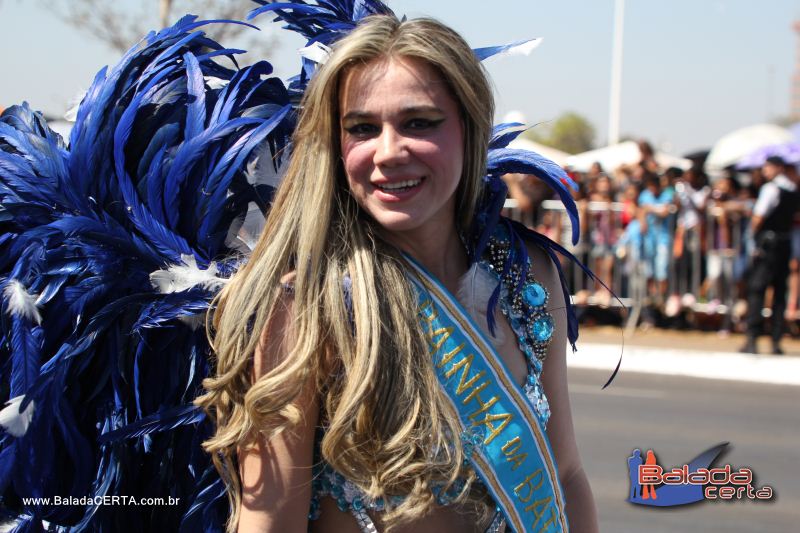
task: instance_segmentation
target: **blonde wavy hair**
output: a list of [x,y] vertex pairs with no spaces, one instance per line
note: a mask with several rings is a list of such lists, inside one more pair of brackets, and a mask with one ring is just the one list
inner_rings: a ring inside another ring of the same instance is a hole
[[[381,240],[378,226],[351,197],[340,159],[338,110],[340,81],[351,66],[394,57],[414,57],[425,61],[438,70],[459,106],[464,128],[464,171],[456,193],[457,225],[468,229],[481,191],[494,106],[492,92],[485,71],[466,42],[455,31],[432,19],[399,20],[393,16],[377,15],[366,18],[349,35],[340,40],[312,78],[303,99],[290,162],[253,255],[217,297],[208,330],[215,357],[215,375],[203,381],[206,393],[197,400],[216,424],[216,434],[204,443],[227,487],[231,508],[228,531],[236,530],[242,491],[237,465],[237,451],[253,444],[258,433],[269,439],[297,423],[301,414],[295,402],[308,380],[314,380],[320,395],[325,432],[321,444],[322,458],[372,498],[405,495],[404,502],[388,509],[382,520],[390,528],[426,515],[437,501],[430,489],[434,483],[449,487],[462,475],[468,482],[458,501],[472,502],[483,515],[482,499],[469,492],[474,473],[464,468],[458,418],[443,395],[432,368],[425,337],[418,322],[416,300],[405,277],[398,251]],[[253,382],[251,363],[262,333],[274,315],[283,311],[281,277],[295,271],[293,326],[297,341],[284,361]],[[351,280],[352,325],[342,285],[345,279]]]

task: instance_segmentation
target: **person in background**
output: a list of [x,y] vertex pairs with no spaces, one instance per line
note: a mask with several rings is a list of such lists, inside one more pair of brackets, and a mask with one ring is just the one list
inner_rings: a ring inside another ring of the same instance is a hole
[[[583,235],[589,234],[589,195],[588,184],[583,173],[570,173],[578,188],[572,188],[572,195],[577,207],[580,219],[580,230]],[[559,216],[559,227],[561,231],[556,242],[562,243],[582,264],[588,264],[593,242],[583,239],[573,246],[570,240],[571,225],[563,223],[563,216]],[[585,305],[589,302],[590,292],[585,284],[577,282],[584,277],[577,272],[573,264],[562,263],[568,270],[569,279],[573,279],[574,301],[575,305]]]
[[746,342],[740,351],[744,353],[757,353],[756,339],[763,331],[762,309],[767,288],[773,287],[771,337],[773,354],[783,354],[780,343],[784,328],[784,316],[791,249],[791,233],[794,216],[798,205],[798,189],[796,184],[786,176],[786,164],[780,156],[770,156],[761,170],[766,181],[761,188],[752,212],[751,229],[754,241],[754,251],[747,279],[747,321]]
[[601,176],[605,175],[605,172],[600,162],[596,160],[590,167],[586,174],[586,178],[590,181],[594,181]]
[[638,147],[640,151],[641,157],[639,164],[646,172],[657,173],[659,170],[659,165],[656,160],[655,156],[655,152],[651,144],[646,140],[642,139],[637,142]]
[[638,212],[638,199],[641,192],[638,186],[630,182],[620,194],[622,206],[622,210],[620,215],[622,232],[616,243],[615,252],[617,259],[621,262],[623,275],[620,280],[623,287],[630,291],[629,283],[632,277],[636,274],[641,261],[642,253],[642,235]]
[[639,196],[639,218],[642,232],[644,236],[644,259],[647,264],[649,294],[658,305],[663,303],[667,293],[669,264],[671,252],[673,235],[672,226],[672,216],[674,205],[674,190],[670,187],[662,189],[660,177],[653,173],[647,172],[644,178],[645,187]]
[[[709,313],[716,312],[719,305],[724,303],[730,309],[733,305],[736,295],[734,277],[736,251],[741,241],[740,229],[745,210],[744,206],[737,197],[740,184],[731,176],[726,176],[719,179],[713,184],[708,203],[709,234],[707,235],[706,258],[706,277],[700,289],[700,294],[709,298]],[[724,336],[730,333],[732,313],[728,312],[719,334]]]
[[[673,246],[673,256],[678,274],[678,280],[673,287],[673,293],[668,300],[665,311],[666,316],[676,316],[682,304],[687,307],[694,304],[696,290],[701,278],[701,256],[705,248],[704,244],[703,225],[706,205],[710,192],[704,175],[700,169],[690,168],[684,173],[680,168],[671,167],[664,174],[674,186],[678,211]],[[690,283],[693,279],[697,283]]]
[[501,177],[508,187],[508,193],[509,197],[515,200],[520,214],[519,220],[529,228],[533,228],[541,217],[541,206],[544,201],[553,197],[553,192],[546,183],[532,175],[515,173],[513,174],[506,174]]
[[[612,208],[613,200],[613,188],[610,178],[604,174],[600,174],[594,180],[589,196],[590,203],[588,216],[591,220],[590,232],[592,246],[590,251],[591,267],[599,279],[607,283],[613,278],[614,248],[619,237],[619,218]],[[594,296],[597,302],[605,307],[610,303],[611,293],[603,288],[599,281],[595,281]]]
[[[790,270],[788,282],[788,303],[786,313],[787,320],[795,322],[800,316],[798,313],[798,302],[800,299],[800,210],[796,210],[794,217],[791,235],[791,249]],[[785,167],[787,177],[800,187],[800,176],[795,165],[790,164]]]

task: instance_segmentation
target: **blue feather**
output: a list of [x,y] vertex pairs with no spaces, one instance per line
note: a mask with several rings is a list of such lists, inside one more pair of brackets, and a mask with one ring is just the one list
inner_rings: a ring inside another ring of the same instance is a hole
[[[226,492],[224,483],[217,476],[215,471],[207,469],[203,476],[199,485],[201,489],[186,512],[181,522],[180,529],[180,533],[192,533],[202,530],[206,531],[210,522],[206,513],[213,504],[224,498]],[[214,479],[209,485],[208,479]]]
[[200,423],[205,417],[203,410],[196,406],[192,404],[165,410],[148,416],[121,428],[102,434],[98,438],[99,444],[105,444],[116,441],[138,437],[158,432],[169,431],[184,425]]
[[520,123],[504,123],[494,126],[491,138],[489,144],[489,150],[500,148],[504,148],[526,130],[525,126]]
[[228,120],[237,101],[238,92],[243,81],[253,77],[258,77],[269,74],[273,68],[267,62],[259,62],[240,71],[233,76],[228,84],[222,90],[212,113],[210,120],[211,123],[216,123]]
[[139,318],[132,328],[132,332],[139,334],[141,329],[163,327],[177,318],[201,314],[209,309],[210,296],[200,295],[194,291],[190,293],[177,293],[168,295],[157,302],[151,304],[143,309]]
[[9,388],[9,397],[13,398],[25,394],[31,389],[39,374],[40,366],[41,349],[43,332],[41,327],[35,326],[27,319],[15,316],[11,320],[12,324],[11,331],[11,360],[12,364]]
[[301,3],[283,2],[276,2],[269,4],[261,6],[263,7],[253,9],[247,16],[248,21],[264,13],[278,11],[280,16],[287,16],[281,11],[290,10],[296,14],[312,15],[323,14],[332,16],[336,13],[321,6],[314,6]]
[[560,166],[532,151],[502,148],[490,150],[487,164],[490,173],[498,174],[515,173],[532,174],[550,186],[559,196],[566,209],[571,221],[572,229],[572,241],[574,245],[579,241],[580,231],[577,208],[567,185],[575,184]]
[[165,211],[170,227],[177,227],[179,215],[178,204],[183,183],[190,174],[192,166],[198,161],[209,144],[231,134],[237,129],[247,126],[259,124],[261,121],[257,119],[241,118],[236,118],[218,126],[205,130],[198,136],[182,144],[175,156],[168,174],[165,180]]
[[145,178],[139,182],[146,185],[148,204],[153,215],[159,223],[163,225],[167,223],[167,219],[164,208],[163,196],[164,192],[164,180],[162,175],[165,169],[165,157],[167,150],[166,144],[160,148],[150,160],[150,164],[146,173],[144,173]]
[[[204,217],[198,232],[199,241],[203,243],[212,235],[212,231],[217,225],[223,213],[222,204],[227,198],[228,185],[236,172],[241,172],[245,160],[270,132],[280,124],[290,111],[291,107],[287,105],[257,127],[243,145],[235,154],[234,160],[225,173],[217,182],[210,182],[203,189],[214,191],[208,200],[202,196],[198,198],[198,215]],[[209,254],[213,250],[208,249]],[[216,177],[212,174],[211,179]]]
[[89,476],[94,474],[92,453],[90,443],[78,430],[78,425],[71,407],[62,398],[57,402],[47,402],[51,405],[56,403],[58,416],[54,417],[58,425],[65,450],[72,460],[72,470],[74,474],[72,488],[69,493],[76,496],[87,495],[90,491],[91,480]]
[[203,63],[212,58],[220,56],[227,56],[233,61],[233,56],[247,53],[247,51],[242,49],[226,48],[221,48],[214,51],[199,55],[197,55],[197,59],[199,63]]
[[[152,161],[156,154],[165,150],[178,141],[180,132],[180,124],[176,123],[168,123],[158,128],[152,136],[148,143],[147,147],[140,159],[137,171],[137,176],[143,176],[145,181],[149,183],[158,183],[158,180],[150,178],[150,174],[159,168],[153,166]],[[150,198],[150,192],[148,192],[148,203],[152,205]]]
[[490,174],[484,178],[484,191],[470,234],[474,236],[471,251],[470,263],[480,259],[490,238],[493,234],[501,213],[507,194],[507,186],[498,175]]
[[198,62],[193,54],[188,52],[182,56],[186,65],[187,85],[187,91],[190,98],[187,113],[185,135],[185,139],[190,140],[200,134],[204,127],[206,115],[205,102],[205,90],[203,76]]
[[6,441],[0,441],[0,446],[2,446],[2,450],[0,450],[0,493],[5,493],[6,489],[14,474],[16,463],[17,465],[16,456],[16,443],[10,440]]

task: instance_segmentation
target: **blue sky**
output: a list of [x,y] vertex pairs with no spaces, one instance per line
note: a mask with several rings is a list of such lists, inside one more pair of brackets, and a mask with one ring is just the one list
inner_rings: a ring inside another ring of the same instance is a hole
[[[645,137],[676,154],[708,146],[730,130],[788,114],[790,84],[798,43],[790,23],[800,17],[800,0],[671,0],[665,3],[651,0],[626,0],[621,128],[622,134]],[[498,120],[510,110],[520,110],[531,124],[552,120],[565,111],[573,110],[586,116],[597,128],[599,143],[607,136],[614,0],[530,0],[458,1],[387,0],[398,14],[434,16],[455,28],[475,47],[503,43],[530,37],[544,37],[543,44],[528,57],[493,58],[486,62],[497,92]],[[66,25],[34,0],[0,0],[0,73],[0,106],[6,107],[24,100],[51,115],[62,115],[68,100],[87,87],[99,67],[115,62],[120,55],[93,38]],[[290,75],[297,67],[295,51],[301,41],[282,37],[271,59],[279,75]],[[262,18],[259,25],[268,28],[267,18]],[[144,2],[122,0],[124,5]]]

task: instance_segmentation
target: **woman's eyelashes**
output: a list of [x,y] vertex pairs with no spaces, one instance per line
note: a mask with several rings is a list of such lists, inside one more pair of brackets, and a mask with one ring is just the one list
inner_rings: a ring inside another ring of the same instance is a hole
[[[444,120],[444,118],[413,118],[403,122],[402,129],[412,134],[417,134],[436,129]],[[365,122],[345,126],[344,129],[349,135],[360,138],[365,138],[374,136],[380,134],[382,127],[377,124]]]
[[427,130],[434,129],[445,120],[442,118],[433,119],[427,118],[415,118],[408,121],[407,122],[405,127],[409,130],[414,131],[423,131]]
[[358,123],[351,125],[347,126],[344,128],[347,133],[352,136],[361,138],[375,135],[380,132],[380,127],[373,124],[367,123]]

